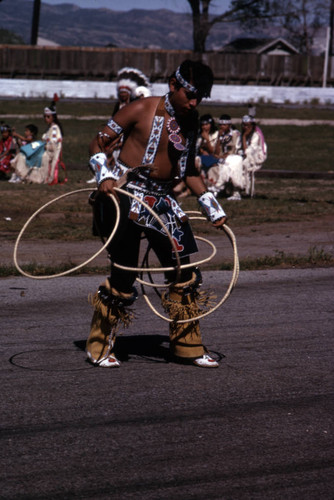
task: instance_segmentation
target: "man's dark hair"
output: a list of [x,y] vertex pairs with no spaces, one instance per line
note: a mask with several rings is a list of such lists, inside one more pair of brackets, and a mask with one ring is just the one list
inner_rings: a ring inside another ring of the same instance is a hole
[[26,124],[26,129],[28,129],[31,133],[34,136],[32,137],[37,137],[38,131],[38,127],[36,125],[32,124],[28,124],[27,126]]
[[231,120],[231,116],[228,114],[222,114],[219,119],[220,120]]
[[[178,69],[183,79],[196,88],[201,97],[210,97],[211,90],[213,83],[213,73],[210,67],[199,61],[186,60],[181,63]],[[177,88],[181,88],[183,86],[177,79],[176,86]],[[176,77],[176,73],[175,71],[171,77]]]

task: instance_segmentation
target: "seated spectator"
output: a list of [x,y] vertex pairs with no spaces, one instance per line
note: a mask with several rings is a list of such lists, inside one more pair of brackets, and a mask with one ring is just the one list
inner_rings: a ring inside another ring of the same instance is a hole
[[15,128],[13,128],[13,136],[16,140],[19,147],[37,140],[38,131],[38,127],[36,125],[32,124],[28,124],[25,128],[24,134],[23,136],[16,132]]
[[213,165],[217,163],[217,159],[215,156],[215,152],[216,144],[218,136],[218,131],[213,118],[210,114],[205,114],[200,117],[200,128],[196,146],[197,153],[195,162],[198,169],[202,171],[205,176],[209,168]]
[[267,156],[267,148],[262,131],[256,124],[255,117],[246,114],[242,119],[242,132],[237,137],[233,151],[238,154],[232,154],[225,158],[224,161],[219,163],[219,167],[212,168],[208,173],[208,189],[217,193],[222,190],[228,185],[232,185],[232,195],[226,199],[233,201],[239,201],[242,199],[241,194],[243,192],[247,195],[253,196],[254,190],[254,172],[261,167]]
[[0,148],[0,180],[8,180],[8,175],[11,171],[10,163],[16,153],[17,149],[17,144],[15,139],[13,136],[11,127],[7,124],[1,123],[0,128],[1,133]]
[[[267,147],[262,130],[257,126],[255,118],[249,115],[245,115],[242,119],[242,131],[237,143],[238,154],[242,155],[243,173],[243,189],[246,195],[254,195],[254,173],[261,168],[267,157]],[[241,199],[240,191],[236,185],[236,188],[231,198],[231,199],[236,200]]]
[[243,185],[243,176],[242,159],[240,155],[236,154],[237,150],[237,142],[240,135],[240,132],[232,126],[231,115],[224,114],[220,116],[219,121],[218,138],[216,143],[215,154],[217,161],[217,163],[208,170],[205,180],[208,189],[217,195],[232,184],[241,188]]
[[215,156],[220,159],[224,160],[230,155],[236,153],[236,149],[237,141],[240,135],[240,133],[232,124],[231,116],[227,114],[224,114],[220,116],[218,124],[219,124],[218,131],[218,139],[216,143]]
[[41,168],[43,155],[45,152],[45,144],[42,140],[37,140],[38,128],[33,124],[28,124],[25,129],[23,136],[15,132],[14,133],[21,147],[18,153],[11,162],[11,169],[14,170],[12,177],[8,180],[11,182],[44,183],[46,179]]

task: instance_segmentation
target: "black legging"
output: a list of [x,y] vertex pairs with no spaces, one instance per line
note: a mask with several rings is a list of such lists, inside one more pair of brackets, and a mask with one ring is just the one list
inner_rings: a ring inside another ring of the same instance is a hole
[[[129,267],[138,267],[138,263],[141,240],[143,233],[148,241],[150,246],[157,256],[162,267],[175,267],[176,260],[173,256],[173,250],[169,238],[158,231],[137,224],[128,217],[130,206],[129,196],[118,194],[120,201],[120,221],[115,235],[108,247],[108,251],[111,257],[112,262]],[[113,201],[108,197],[102,195],[96,200],[94,208],[95,222],[100,232],[105,238],[110,234],[115,223],[115,209]],[[120,292],[127,293],[131,293],[133,284],[137,276],[137,272],[126,271],[117,268],[111,265],[110,285]],[[191,279],[193,271],[192,267],[181,271],[180,281],[185,282]],[[175,280],[176,271],[170,271],[165,273],[166,281],[171,282]],[[181,264],[188,264],[190,261],[189,256],[180,258]],[[184,228],[190,229],[188,223],[183,223]]]

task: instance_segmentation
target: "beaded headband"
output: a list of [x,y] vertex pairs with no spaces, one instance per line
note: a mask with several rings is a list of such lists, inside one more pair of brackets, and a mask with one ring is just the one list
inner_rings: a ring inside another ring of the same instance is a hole
[[56,114],[56,111],[54,110],[49,109],[51,108],[46,107],[44,109],[44,114]]
[[121,86],[118,88],[118,92],[125,92],[129,94],[131,94],[131,89],[125,86]]
[[222,119],[218,121],[219,125],[231,124],[233,122],[229,119]]
[[179,66],[175,72],[175,74],[176,78],[181,85],[189,91],[192,92],[197,93],[198,91],[198,90],[183,78],[180,72],[180,68]]
[[249,115],[244,115],[242,118],[242,123],[255,123],[255,118]]

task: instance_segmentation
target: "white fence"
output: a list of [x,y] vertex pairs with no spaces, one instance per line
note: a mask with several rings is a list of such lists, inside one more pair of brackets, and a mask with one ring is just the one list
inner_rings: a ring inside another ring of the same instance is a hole
[[[304,87],[253,86],[243,85],[214,85],[212,91],[210,100],[214,102],[221,102],[233,104],[241,104],[251,102],[269,102],[278,104],[291,103],[305,104],[306,103],[318,103],[324,105],[329,105],[334,103],[334,88]],[[63,98],[102,99],[116,98],[116,82],[80,81],[54,80],[12,79],[0,79],[0,98],[47,98],[51,99],[55,92]],[[152,89],[153,95],[162,95],[167,92],[167,84],[153,84]]]

